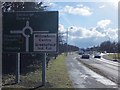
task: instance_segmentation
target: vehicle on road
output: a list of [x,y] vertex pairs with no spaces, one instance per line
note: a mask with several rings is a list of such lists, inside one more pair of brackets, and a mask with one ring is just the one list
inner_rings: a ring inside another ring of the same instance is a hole
[[101,56],[99,55],[95,55],[94,58],[101,58]]
[[80,49],[79,50],[78,54],[80,55],[84,54],[84,50]]
[[94,55],[94,58],[101,58],[101,57],[100,53],[98,53]]
[[83,59],[89,59],[90,57],[90,55],[88,54],[84,54],[80,57]]

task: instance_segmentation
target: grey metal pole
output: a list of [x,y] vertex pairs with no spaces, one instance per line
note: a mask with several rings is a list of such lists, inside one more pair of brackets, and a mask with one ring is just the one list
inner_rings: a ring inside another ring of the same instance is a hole
[[2,7],[1,9],[2,5],[2,2],[0,0],[0,89],[2,89]]
[[46,54],[45,52],[44,57],[42,65],[42,85],[45,86],[46,86]]
[[68,28],[67,30],[67,56],[68,54]]
[[66,57],[68,54],[68,27],[67,29],[67,33],[66,31],[67,36],[66,41]]
[[20,53],[17,53],[17,57],[16,66],[16,83],[19,83],[20,81]]

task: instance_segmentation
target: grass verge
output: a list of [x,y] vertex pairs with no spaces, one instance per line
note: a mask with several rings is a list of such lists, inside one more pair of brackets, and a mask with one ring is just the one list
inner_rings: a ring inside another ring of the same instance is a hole
[[120,60],[120,53],[118,54],[108,54],[109,58],[116,59]]
[[[46,77],[48,86],[47,84],[46,88],[73,88],[72,86],[72,82],[70,81],[67,69],[66,62],[66,57],[63,55],[59,55],[56,59],[50,60],[46,71]],[[41,85],[42,77],[42,71],[39,69],[35,70],[37,71],[31,72],[25,75],[21,75],[20,78],[21,79],[20,83],[12,85],[4,86],[3,88],[6,90],[10,90],[14,88],[16,89],[25,88],[33,88],[37,86]],[[43,87],[38,87],[41,88]]]
[[52,60],[50,61],[48,66],[47,73],[47,81],[53,85],[53,88],[74,88],[72,86],[72,82],[70,81],[67,69],[66,63],[65,59],[66,60],[64,55],[60,55],[56,58],[58,59]]

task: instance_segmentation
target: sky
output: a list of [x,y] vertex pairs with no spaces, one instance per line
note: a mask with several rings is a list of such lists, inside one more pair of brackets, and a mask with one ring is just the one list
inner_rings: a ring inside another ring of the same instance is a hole
[[81,48],[88,48],[94,46],[100,45],[101,42],[108,40],[113,41],[117,41],[118,39],[118,1],[116,0],[113,1],[115,2],[72,2],[53,2],[45,3],[50,6],[49,7],[48,10],[51,11],[59,11],[59,31],[63,36],[65,41],[66,36],[66,32],[68,29],[68,42],[69,44],[77,46]]

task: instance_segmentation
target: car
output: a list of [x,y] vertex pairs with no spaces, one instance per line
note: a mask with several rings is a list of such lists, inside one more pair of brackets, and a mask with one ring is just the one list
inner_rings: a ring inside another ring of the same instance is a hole
[[83,50],[79,50],[78,53],[80,55],[84,54],[84,51]]
[[84,53],[80,52],[77,54],[81,55]]
[[101,58],[101,56],[99,55],[95,55],[94,58]]
[[100,53],[96,53],[94,56],[94,58],[101,58],[101,57]]
[[89,59],[90,58],[89,54],[84,54],[80,57],[83,59]]

